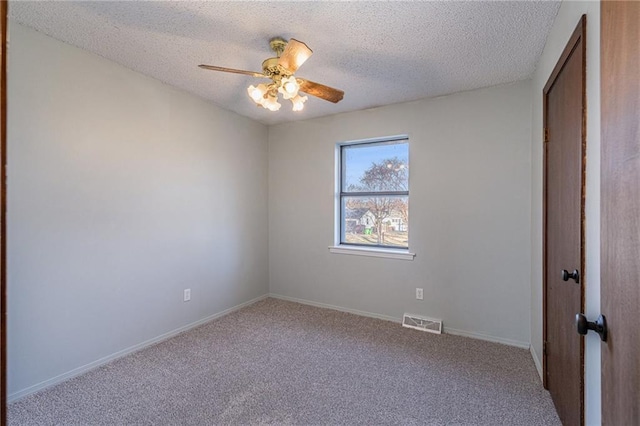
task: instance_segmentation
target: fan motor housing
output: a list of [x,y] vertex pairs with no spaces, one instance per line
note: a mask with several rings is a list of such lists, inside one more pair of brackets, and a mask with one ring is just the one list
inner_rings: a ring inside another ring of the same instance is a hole
[[288,77],[293,74],[282,66],[278,65],[279,57],[273,57],[265,60],[262,64],[263,73],[268,76],[272,78],[277,77],[283,78]]

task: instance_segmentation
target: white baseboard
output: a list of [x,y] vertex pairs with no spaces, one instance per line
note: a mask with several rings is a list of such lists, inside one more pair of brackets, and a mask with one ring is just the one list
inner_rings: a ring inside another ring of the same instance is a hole
[[488,335],[480,333],[450,328],[443,326],[443,332],[449,334],[456,335],[497,343],[520,348],[525,349],[530,349],[530,343],[526,342],[504,338]]
[[170,338],[208,322],[224,316],[269,297],[270,295],[266,294],[253,299],[186,325],[117,352],[72,370],[8,395],[7,402],[10,403],[36,392],[55,385],[67,380],[85,373],[116,359],[140,350]]
[[402,318],[389,316],[370,312],[347,308],[339,306],[333,305],[302,299],[271,293],[270,292],[269,297],[303,304],[323,308],[330,309],[362,316],[374,318],[393,322],[402,323]]
[[[302,299],[270,293],[269,297],[303,304],[323,308],[331,309],[354,314],[362,316],[380,319],[400,323],[402,323],[402,318],[390,316],[333,305]],[[529,349],[531,345],[527,342],[519,341],[487,335],[479,333],[449,328],[445,326],[442,331],[449,334],[462,336],[512,346],[525,349]]]
[[543,380],[543,373],[542,364],[532,344],[530,347],[530,352],[532,356],[535,365],[541,380]]
[[[258,297],[204,318],[156,337],[117,352],[57,376],[8,395],[6,402],[10,403],[36,392],[55,385],[94,369],[116,359],[140,350],[170,338],[208,322],[224,316],[269,297],[322,308],[330,309],[362,316],[399,323],[403,322],[401,318],[359,310],[276,294],[270,293]],[[513,346],[530,350],[536,367],[542,379],[542,368],[538,357],[533,348],[529,343],[472,332],[444,327],[443,332],[451,334]]]

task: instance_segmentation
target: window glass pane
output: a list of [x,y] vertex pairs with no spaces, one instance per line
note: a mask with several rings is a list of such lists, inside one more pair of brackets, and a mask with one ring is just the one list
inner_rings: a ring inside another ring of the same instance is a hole
[[341,243],[375,246],[385,246],[403,248],[408,248],[408,232],[409,228],[408,209],[408,197],[393,196],[375,197],[350,197],[344,196],[342,200],[342,206]]
[[342,147],[342,192],[348,192],[404,191],[408,191],[408,142],[404,142],[347,145]]

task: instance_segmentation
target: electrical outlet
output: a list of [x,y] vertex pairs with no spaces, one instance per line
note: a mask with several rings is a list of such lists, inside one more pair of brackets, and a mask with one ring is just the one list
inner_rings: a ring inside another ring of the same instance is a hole
[[423,289],[421,288],[416,288],[416,299],[419,300],[423,300]]
[[189,289],[184,289],[183,301],[185,302],[190,301],[191,297],[191,290]]

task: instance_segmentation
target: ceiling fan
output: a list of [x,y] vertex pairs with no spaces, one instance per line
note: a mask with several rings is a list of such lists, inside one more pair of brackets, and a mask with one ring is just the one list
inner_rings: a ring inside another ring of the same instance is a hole
[[294,74],[297,70],[314,52],[304,43],[292,38],[289,42],[279,37],[270,40],[270,46],[277,56],[266,59],[262,64],[262,73],[201,64],[199,67],[203,69],[248,75],[255,77],[272,79],[271,83],[248,87],[247,91],[250,97],[256,104],[272,111],[280,110],[281,105],[278,101],[278,93],[282,94],[284,99],[290,99],[293,105],[293,111],[299,111],[303,109],[308,96],[300,96],[299,91],[331,102],[336,103],[343,99],[344,92],[340,90],[304,79],[295,77]]

